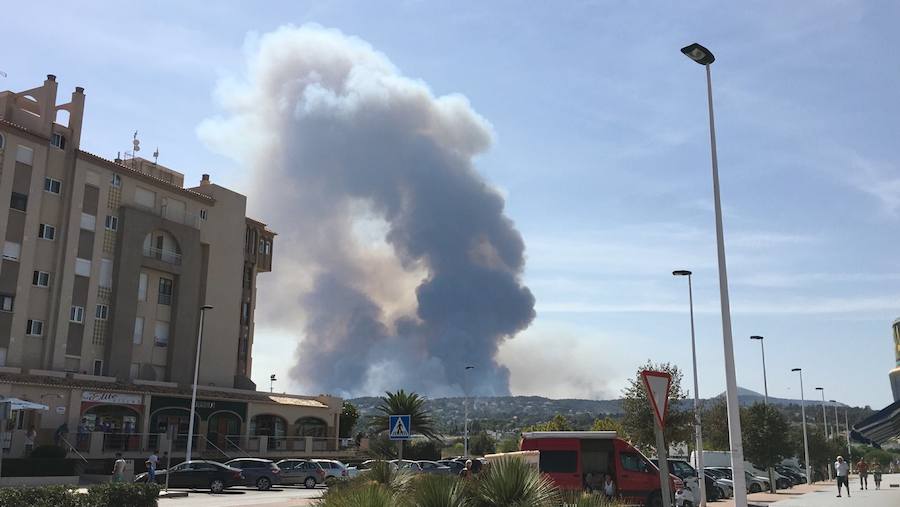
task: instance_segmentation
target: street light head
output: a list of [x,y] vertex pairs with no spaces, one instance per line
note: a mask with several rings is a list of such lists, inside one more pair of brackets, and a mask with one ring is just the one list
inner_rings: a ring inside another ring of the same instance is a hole
[[692,272],[688,270],[676,270],[671,273],[675,276],[688,276],[692,275]]
[[829,400],[830,403],[837,403],[837,401],[835,400]]
[[754,335],[749,337],[751,338],[749,339],[754,340],[762,340],[765,338],[762,336]]
[[275,374],[271,374],[270,377],[270,381],[276,381],[277,379]]
[[824,391],[824,388],[822,387],[815,387],[815,390],[819,390]]
[[211,305],[203,305],[201,308],[202,311],[209,310],[213,309],[215,307]]
[[715,58],[711,51],[696,42],[681,49],[681,52],[699,64],[704,65],[711,65],[715,60]]
[[802,368],[794,368],[790,371],[795,372],[801,372],[802,370]]
[[468,365],[470,366],[465,366],[465,370],[470,370],[475,368],[474,366]]

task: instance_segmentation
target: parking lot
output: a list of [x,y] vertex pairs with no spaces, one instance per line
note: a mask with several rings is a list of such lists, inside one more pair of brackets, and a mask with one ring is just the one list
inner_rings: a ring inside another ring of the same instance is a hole
[[214,495],[204,490],[171,489],[170,491],[188,491],[188,497],[164,499],[159,500],[160,507],[243,507],[256,506],[279,507],[311,506],[315,504],[316,499],[320,498],[327,488],[321,487],[309,490],[302,487],[274,487],[268,491],[263,491],[242,487],[233,487],[220,494]]

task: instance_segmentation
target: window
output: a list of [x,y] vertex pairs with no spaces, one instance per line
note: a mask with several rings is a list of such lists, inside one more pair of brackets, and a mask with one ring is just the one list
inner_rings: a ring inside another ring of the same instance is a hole
[[80,228],[86,230],[91,231],[95,231],[96,225],[96,216],[86,213],[82,212],[80,222]]
[[251,288],[251,285],[253,277],[253,269],[252,265],[247,264],[244,271],[243,284],[244,288]]
[[55,227],[51,225],[47,224],[39,224],[39,232],[38,236],[40,239],[53,240],[55,239]]
[[541,450],[539,461],[539,468],[541,472],[550,473],[576,473],[578,461],[577,451],[547,451]]
[[26,331],[26,335],[31,336],[42,336],[43,326],[43,321],[29,319],[27,322]]
[[95,318],[98,320],[107,320],[108,318],[109,309],[108,305],[102,304],[96,304]]
[[622,468],[627,471],[638,472],[644,473],[649,471],[649,468],[644,459],[638,453],[621,453]]
[[121,183],[122,181],[120,175],[116,174],[113,174],[111,178],[110,183],[111,187],[115,188],[119,188],[121,187]]
[[118,217],[110,215],[107,215],[106,218],[105,229],[112,231],[116,231],[118,227]]
[[56,133],[52,133],[50,144],[54,146],[61,149],[65,149],[66,144],[66,140],[63,135]]
[[159,283],[158,304],[167,305],[172,305],[173,284],[173,280],[165,278],[160,278]]
[[261,254],[265,253],[265,241],[261,239],[260,238],[259,245],[259,253]]
[[90,277],[91,271],[92,261],[87,259],[76,258],[75,265],[75,274],[79,276]]
[[266,241],[265,244],[265,255],[270,255],[271,251],[271,243],[270,241]]
[[130,378],[135,379],[139,377],[140,367],[140,363],[131,363],[130,368]]
[[148,274],[142,272],[139,277],[138,298],[139,301],[147,301]]
[[60,194],[61,190],[61,181],[49,177],[45,177],[44,191],[55,194]]
[[111,288],[112,284],[113,262],[109,259],[104,258],[100,260],[99,275],[99,281],[98,283],[99,287],[107,288]]
[[247,324],[249,321],[250,306],[248,302],[242,302],[241,309],[241,321],[242,323]]
[[201,209],[200,212],[200,216],[201,220],[207,220],[208,216],[208,211],[205,209]]
[[135,192],[135,203],[143,207],[154,209],[155,207],[155,199],[156,195],[155,192],[140,187],[136,187]]
[[37,287],[49,287],[50,272],[38,271],[37,270],[33,272],[33,285]]
[[33,161],[33,149],[21,145],[17,147],[16,160],[17,161],[28,165],[32,165]]
[[94,360],[93,367],[93,375],[98,376],[102,376],[103,368],[103,361],[98,359]]
[[1,133],[0,135],[0,150],[2,150],[4,148],[5,144],[5,139],[3,135]]
[[20,256],[21,250],[21,245],[18,243],[6,241],[3,247],[2,258],[9,260],[18,261]]
[[144,317],[136,317],[134,322],[133,339],[133,344],[141,344],[142,340],[144,324]]
[[10,208],[20,211],[26,211],[28,196],[24,194],[13,192],[12,191],[10,201]]
[[154,344],[159,347],[166,347],[168,343],[169,339],[169,323],[162,321],[158,321],[155,323],[154,338]]
[[80,306],[72,306],[70,312],[70,322],[79,323],[83,323],[84,319],[84,307]]
[[0,295],[0,311],[8,312],[12,312],[13,310],[14,296],[10,295]]

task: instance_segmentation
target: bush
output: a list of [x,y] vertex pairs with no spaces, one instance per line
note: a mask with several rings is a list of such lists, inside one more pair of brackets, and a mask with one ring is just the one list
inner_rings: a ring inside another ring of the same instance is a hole
[[23,506],[34,507],[156,507],[159,488],[154,484],[100,484],[89,489],[87,495],[76,492],[76,486],[50,486],[27,488],[6,488],[0,489],[0,507],[19,507]]

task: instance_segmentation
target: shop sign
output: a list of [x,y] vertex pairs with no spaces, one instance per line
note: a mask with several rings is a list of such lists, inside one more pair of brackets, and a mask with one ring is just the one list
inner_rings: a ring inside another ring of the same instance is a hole
[[66,408],[65,406],[59,406],[57,407],[56,408],[56,413],[61,415],[65,414]]
[[82,391],[82,402],[91,403],[121,404],[134,405],[142,405],[143,403],[142,395],[134,394],[107,392]]

